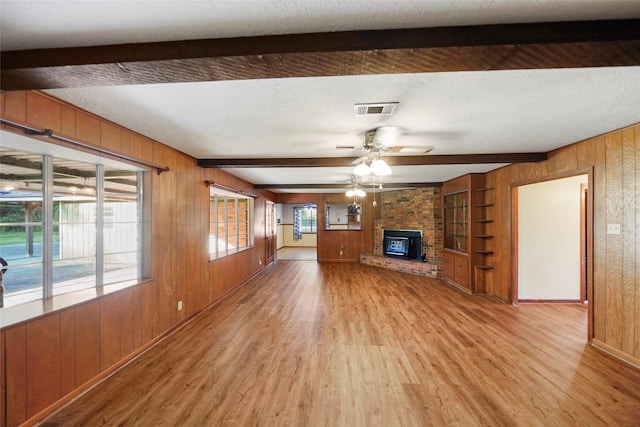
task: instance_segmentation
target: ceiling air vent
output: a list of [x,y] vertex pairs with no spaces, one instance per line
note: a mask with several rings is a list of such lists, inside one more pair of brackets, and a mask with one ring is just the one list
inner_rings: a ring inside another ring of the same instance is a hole
[[390,102],[386,103],[362,104],[354,104],[354,115],[357,116],[380,115],[387,116],[394,114],[399,104],[398,102]]

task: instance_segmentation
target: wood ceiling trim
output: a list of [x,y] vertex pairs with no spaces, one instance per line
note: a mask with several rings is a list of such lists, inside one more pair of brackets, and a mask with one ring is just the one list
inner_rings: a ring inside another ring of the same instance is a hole
[[[445,155],[397,156],[390,156],[384,157],[386,162],[391,166],[447,165],[460,164],[482,164],[539,162],[547,159],[547,153],[499,153],[495,154],[467,154]],[[198,166],[205,168],[290,168],[313,167],[351,167],[360,157],[320,157],[316,158],[251,158],[241,159],[237,158],[205,159],[198,159]]]
[[90,86],[230,80],[266,78],[448,71],[470,71],[549,68],[562,68],[640,65],[640,19],[596,21],[515,24],[337,32],[110,45],[105,46],[60,48],[2,52],[0,60],[2,90],[19,90]]

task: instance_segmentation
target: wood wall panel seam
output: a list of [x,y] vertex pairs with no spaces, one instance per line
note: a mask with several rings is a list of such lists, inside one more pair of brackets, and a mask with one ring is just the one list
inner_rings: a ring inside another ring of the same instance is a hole
[[[620,235],[606,233],[606,295],[607,343],[613,347],[621,349],[624,331],[625,327],[623,323],[622,311],[623,305],[623,298],[621,286],[622,280],[622,264],[623,248]],[[605,135],[607,179],[606,224],[621,224],[622,214],[622,141],[621,132]]]
[[636,202],[635,198],[638,182],[640,178],[636,176],[634,128],[625,128],[622,132],[622,163],[621,167],[622,177],[621,195],[622,203],[621,223],[622,269],[621,293],[622,297],[622,322],[623,326],[622,339],[622,349],[625,353],[636,356],[635,351],[635,330],[640,324],[640,320],[635,318],[635,293],[638,286],[635,275],[636,250],[636,220]]
[[594,339],[598,339],[603,342],[607,342],[606,333],[606,256],[606,203],[602,202],[607,200],[606,171],[606,149],[604,136],[596,138],[594,177],[594,236],[594,260],[593,265],[594,273],[593,300],[592,302],[594,314]]
[[27,358],[26,325],[22,324],[5,330],[5,347],[6,399],[6,417],[7,425],[18,425],[27,419],[27,367],[26,362]]
[[61,368],[60,351],[61,347],[60,326],[60,316],[57,312],[26,324],[27,356],[27,418],[29,418],[47,406],[52,401],[58,400],[61,396],[60,384]]
[[[635,265],[635,284],[634,288],[635,294],[635,313],[634,317],[635,323],[635,345],[634,354],[636,358],[640,359],[640,248],[637,243],[640,242],[640,185],[636,184],[635,191]],[[635,147],[635,170],[636,180],[640,180],[640,125],[638,125],[633,127],[634,131]]]

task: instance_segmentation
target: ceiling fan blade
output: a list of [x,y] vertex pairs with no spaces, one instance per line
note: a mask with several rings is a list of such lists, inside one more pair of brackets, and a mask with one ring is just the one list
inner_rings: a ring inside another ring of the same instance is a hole
[[411,154],[417,155],[420,154],[425,154],[430,152],[434,149],[432,146],[410,146],[396,145],[398,146],[389,147],[383,151],[394,153]]
[[374,179],[376,178],[372,175],[366,175],[360,177],[360,184],[366,185],[370,185],[374,184]]

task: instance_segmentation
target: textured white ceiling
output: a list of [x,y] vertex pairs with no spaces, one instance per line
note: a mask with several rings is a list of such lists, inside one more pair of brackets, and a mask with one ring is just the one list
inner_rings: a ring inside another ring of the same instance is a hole
[[122,43],[319,32],[366,29],[383,29],[461,25],[603,19],[622,19],[640,16],[640,2],[631,0],[435,0],[407,1],[379,0],[375,1],[349,0],[293,1],[289,0],[231,1],[122,1],[59,1],[1,0],[0,7],[2,34],[0,45],[3,50],[81,46]]
[[[336,145],[362,145],[362,132],[384,124],[405,127],[411,134],[401,137],[403,145],[433,145],[433,154],[485,153],[547,151],[613,129],[631,124],[640,119],[640,68],[634,67],[559,70],[471,72],[355,76],[215,82],[92,88],[58,89],[47,92],[171,145],[197,158],[218,157],[307,157],[336,155]],[[358,103],[399,101],[397,114],[387,118],[353,116],[353,104]],[[359,152],[340,150],[341,155],[352,156]]]
[[[381,125],[399,125],[411,133],[402,137],[402,145],[433,145],[433,154],[485,153],[546,151],[640,121],[640,67],[407,74],[233,81],[50,90],[52,94],[196,157],[302,157],[359,155],[359,151],[336,151],[336,145],[362,145],[362,131]],[[627,18],[640,17],[640,1],[475,1],[90,1],[0,1],[1,47],[5,50],[308,32],[521,22]],[[348,178],[350,168],[320,169],[238,169],[230,171],[256,184],[297,182],[304,183],[326,183]],[[470,171],[487,171],[499,165],[395,167],[387,182],[443,181]],[[386,119],[353,117],[353,103],[400,101],[397,115]]]

